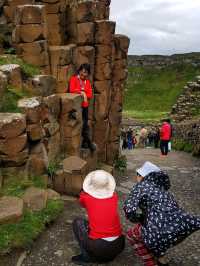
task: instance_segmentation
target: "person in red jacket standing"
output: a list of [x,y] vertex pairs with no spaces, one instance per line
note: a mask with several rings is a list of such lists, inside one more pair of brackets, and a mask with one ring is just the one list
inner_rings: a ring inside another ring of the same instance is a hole
[[166,121],[168,120],[165,120],[162,125],[162,126],[160,130],[160,144],[161,154],[165,156],[168,154],[168,144],[171,138],[171,125]]
[[90,65],[88,64],[82,64],[79,68],[76,75],[74,75],[70,78],[69,85],[69,92],[72,93],[80,94],[81,95],[83,100],[82,103],[82,118],[83,122],[82,133],[83,140],[82,141],[82,147],[85,148],[89,148],[93,152],[96,148],[95,144],[92,143],[90,138],[89,135],[88,114],[88,108],[90,99],[93,97],[92,88],[89,78],[88,78],[90,74]]
[[76,218],[73,222],[73,231],[81,249],[81,254],[72,257],[72,262],[79,265],[83,265],[83,263],[89,263],[93,262],[100,263],[105,263],[113,260],[124,249],[125,243],[125,238],[122,232],[118,210],[118,197],[115,191],[116,184],[113,176],[107,172],[102,170],[96,170],[87,175],[83,183],[83,192],[80,193],[79,203],[86,209],[88,217],[88,221],[83,218]]

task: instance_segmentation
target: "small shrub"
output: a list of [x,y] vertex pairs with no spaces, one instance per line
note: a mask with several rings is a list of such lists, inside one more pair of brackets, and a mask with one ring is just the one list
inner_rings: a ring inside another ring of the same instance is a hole
[[175,150],[184,151],[189,153],[193,152],[193,145],[190,143],[188,143],[182,140],[175,140],[173,143],[173,147]]
[[114,164],[115,169],[122,173],[125,172],[125,171],[127,167],[127,159],[125,155],[121,156],[119,156],[119,157],[115,159]]

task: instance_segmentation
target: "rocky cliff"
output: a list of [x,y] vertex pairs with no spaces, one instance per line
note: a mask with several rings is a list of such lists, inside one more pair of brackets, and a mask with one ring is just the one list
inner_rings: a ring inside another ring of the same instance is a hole
[[[88,161],[90,165],[94,165],[95,156],[91,157],[86,151],[81,151],[81,128],[82,124],[81,113],[81,96],[63,93],[67,85],[69,78],[82,63],[89,63],[92,67],[91,79],[94,90],[94,98],[90,105],[90,112],[89,116],[93,140],[97,145],[98,161],[112,163],[119,151],[119,131],[122,115],[122,105],[124,82],[127,75],[127,56],[129,40],[126,36],[115,34],[115,22],[109,20],[109,7],[110,1],[105,0],[97,1],[84,1],[44,0],[40,1],[30,0],[7,0],[1,7],[1,15],[12,30],[12,45],[15,49],[18,56],[26,62],[36,66],[40,69],[40,75],[36,75],[30,78],[24,77],[22,69],[16,64],[2,65],[0,71],[0,93],[2,97],[9,85],[21,90],[27,89],[33,97],[20,99],[18,103],[19,114],[0,113],[0,153],[1,167],[5,169],[15,167],[26,169],[30,173],[36,169],[41,174],[45,173],[49,163],[60,157],[79,156]],[[60,179],[61,184],[66,178],[61,170]]]

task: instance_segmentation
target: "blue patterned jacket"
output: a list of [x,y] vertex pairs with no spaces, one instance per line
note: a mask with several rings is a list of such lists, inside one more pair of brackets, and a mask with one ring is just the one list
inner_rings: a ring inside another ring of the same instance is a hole
[[131,222],[138,223],[138,222],[142,224],[142,237],[144,242],[147,247],[154,255],[158,257],[165,254],[166,250],[181,241],[193,232],[200,229],[200,218],[187,213],[179,207],[172,194],[168,191],[170,187],[170,181],[168,175],[163,172],[152,172],[140,182],[135,185],[129,195],[124,204],[124,211],[126,216]]

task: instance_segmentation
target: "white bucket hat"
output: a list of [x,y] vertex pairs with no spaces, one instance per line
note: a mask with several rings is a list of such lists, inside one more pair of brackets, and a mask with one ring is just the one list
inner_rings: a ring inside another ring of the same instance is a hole
[[103,170],[95,170],[97,171],[90,172],[86,177],[83,183],[83,190],[87,193],[95,198],[99,199],[103,199],[112,197],[115,190],[116,184],[115,180],[113,176],[107,172]]
[[161,171],[159,167],[158,167],[152,163],[148,161],[144,163],[141,168],[137,169],[136,172],[143,177],[144,177],[153,172],[157,172]]

